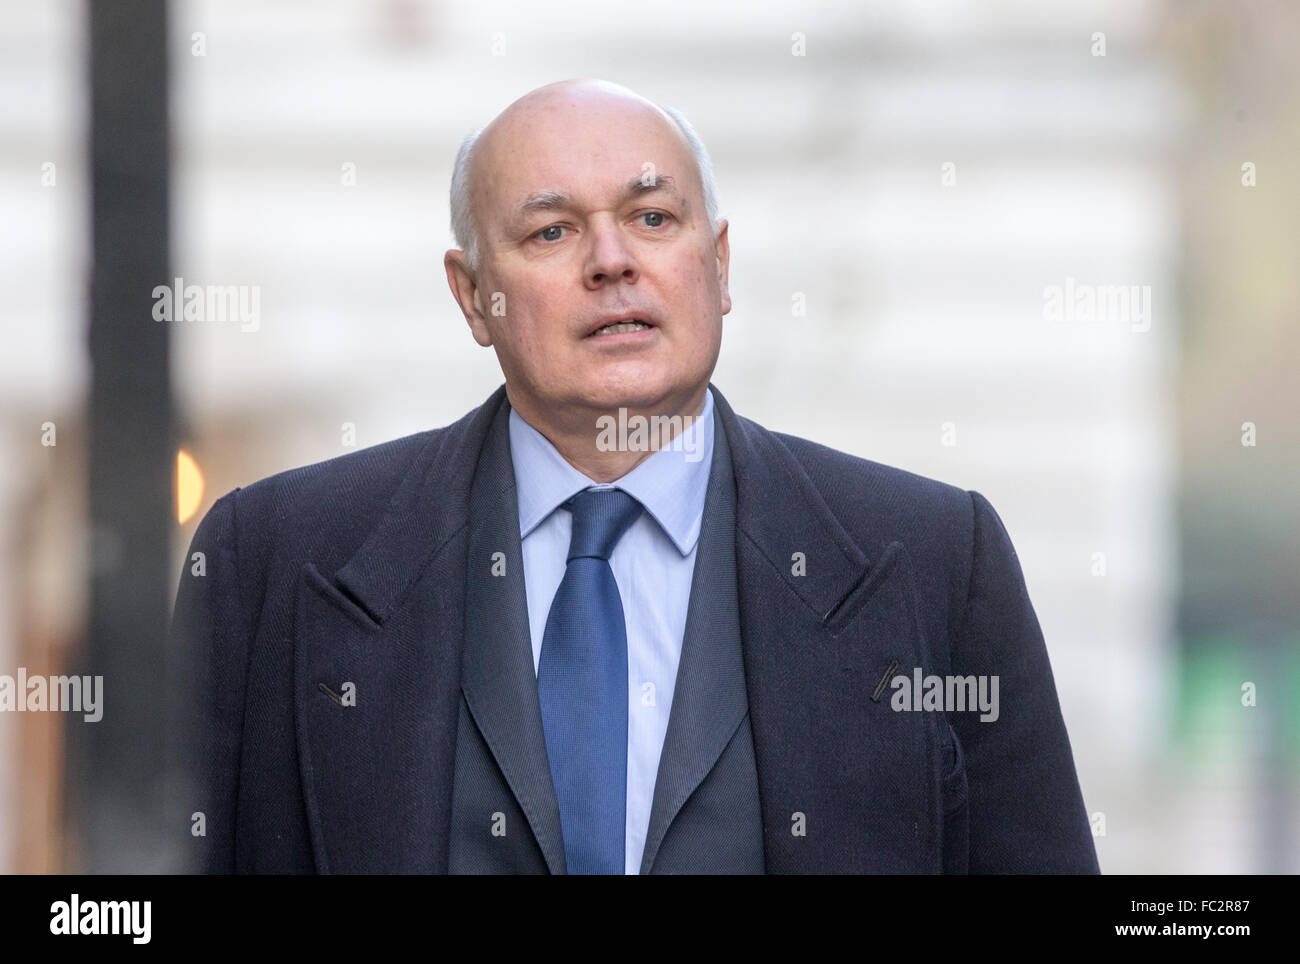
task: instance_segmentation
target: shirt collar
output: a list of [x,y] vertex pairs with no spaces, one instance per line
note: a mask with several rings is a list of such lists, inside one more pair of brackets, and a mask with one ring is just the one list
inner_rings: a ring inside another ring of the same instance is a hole
[[[712,459],[714,426],[712,391],[708,388],[703,411],[690,428],[685,430],[668,446],[650,455],[624,476],[607,485],[598,484],[569,464],[548,440],[512,408],[509,417],[509,439],[516,482],[520,534],[523,539],[574,494],[588,487],[621,489],[638,500],[685,557],[694,547],[701,529],[704,502]],[[527,485],[519,485],[518,480],[527,480]]]

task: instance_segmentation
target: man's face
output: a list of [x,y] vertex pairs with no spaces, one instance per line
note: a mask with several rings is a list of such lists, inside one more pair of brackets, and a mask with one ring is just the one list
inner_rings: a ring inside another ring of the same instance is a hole
[[[579,90],[541,97],[539,103],[508,112],[482,135],[470,191],[479,232],[480,265],[475,288],[448,263],[448,274],[469,321],[479,344],[495,346],[512,402],[526,418],[576,425],[596,411],[618,407],[697,413],[720,349],[722,317],[731,309],[727,286],[728,251],[725,221],[716,238],[708,222],[697,165],[686,141],[666,117],[641,102],[599,91]],[[599,330],[616,319],[636,319],[650,326],[636,330]]]

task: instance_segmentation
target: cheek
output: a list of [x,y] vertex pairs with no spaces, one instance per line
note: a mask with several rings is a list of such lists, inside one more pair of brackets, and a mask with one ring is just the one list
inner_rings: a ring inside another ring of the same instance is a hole
[[692,264],[692,269],[694,273],[694,280],[697,286],[696,290],[703,293],[702,296],[712,300],[717,295],[716,257],[713,247],[710,245],[700,251]]
[[497,326],[509,342],[524,351],[545,352],[549,343],[553,343],[563,331],[567,315],[563,309],[562,295],[557,286],[548,287],[543,281],[521,280],[508,287],[504,302],[505,315],[496,319]]
[[712,320],[708,313],[717,308],[719,293],[715,271],[715,257],[710,249],[692,257],[682,274],[687,297],[694,309],[693,314],[698,327],[705,328],[712,326]]

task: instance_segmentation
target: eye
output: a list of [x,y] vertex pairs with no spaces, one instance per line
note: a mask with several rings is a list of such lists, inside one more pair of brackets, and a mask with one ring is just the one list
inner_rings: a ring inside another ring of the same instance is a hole
[[534,237],[546,241],[557,241],[560,237],[560,233],[565,229],[560,225],[551,225],[535,233]]
[[665,216],[663,212],[655,211],[648,211],[637,216],[641,218],[659,219],[657,221],[647,222],[645,226],[655,228],[660,227],[664,222]]

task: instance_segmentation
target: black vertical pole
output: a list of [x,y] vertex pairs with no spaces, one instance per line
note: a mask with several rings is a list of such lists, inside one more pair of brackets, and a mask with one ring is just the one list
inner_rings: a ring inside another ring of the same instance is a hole
[[168,839],[164,819],[168,719],[166,631],[168,617],[174,438],[169,379],[169,323],[152,320],[152,288],[169,283],[169,172],[166,0],[88,0],[93,256],[89,324],[90,388],[88,396],[90,564],[89,612],[84,660],[66,671],[103,676],[102,719],[94,724],[69,713],[68,799],[72,848],[65,861],[67,869],[94,873],[168,870],[177,843]]

